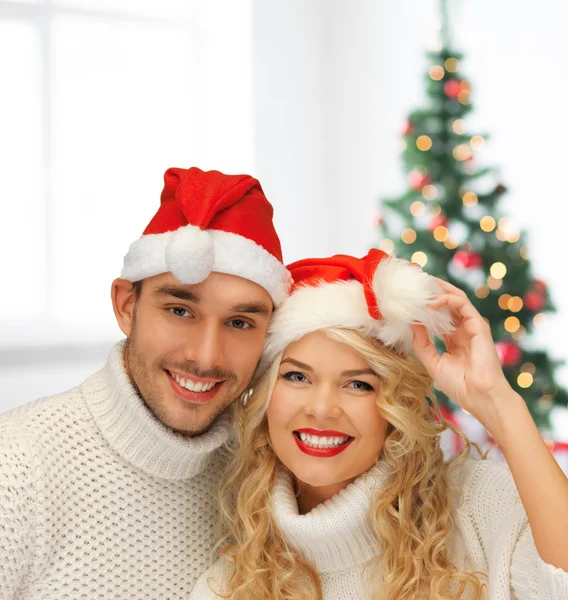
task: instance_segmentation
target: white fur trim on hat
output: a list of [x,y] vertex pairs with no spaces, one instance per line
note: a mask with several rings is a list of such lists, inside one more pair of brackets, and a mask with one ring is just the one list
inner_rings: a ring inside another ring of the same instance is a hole
[[194,284],[205,280],[211,272],[227,273],[250,280],[264,288],[270,295],[275,305],[280,305],[289,292],[291,281],[290,273],[278,259],[253,241],[240,235],[218,230],[203,230],[191,224],[172,232],[144,235],[131,245],[125,257],[121,277],[133,282],[164,273],[171,272],[183,284]]
[[427,305],[443,292],[433,278],[417,267],[399,259],[389,258],[380,262],[373,279],[373,289],[383,318],[379,320],[372,318],[369,313],[362,284],[355,280],[332,282],[323,282],[317,286],[301,286],[291,294],[273,316],[264,350],[263,363],[268,364],[291,343],[314,331],[332,327],[364,330],[366,335],[377,338],[387,346],[403,354],[411,354],[413,337],[411,324],[422,323],[427,327],[430,335],[444,335],[452,331],[453,327],[450,314],[446,309],[434,310]]
[[436,280],[416,265],[393,257],[380,262],[373,277],[372,285],[379,310],[383,316],[379,338],[388,346],[407,354],[411,352],[413,336],[411,324],[420,323],[425,326],[430,335],[443,336],[454,330],[452,320],[448,309],[434,310],[429,307],[430,303],[443,292]]

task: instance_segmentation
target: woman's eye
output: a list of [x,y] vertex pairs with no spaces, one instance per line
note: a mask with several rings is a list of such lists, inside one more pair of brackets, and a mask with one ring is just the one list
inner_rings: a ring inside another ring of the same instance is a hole
[[283,378],[293,382],[302,383],[306,382],[307,380],[306,376],[303,373],[299,372],[289,372],[281,375]]
[[186,309],[179,307],[175,307],[169,309],[171,313],[175,315],[175,316],[182,317],[192,316],[192,314]]
[[365,382],[361,381],[353,381],[347,384],[357,390],[364,391],[372,391],[374,390],[373,386]]
[[246,329],[251,327],[250,323],[247,322],[241,319],[235,319],[230,321],[230,323],[233,328],[240,329]]

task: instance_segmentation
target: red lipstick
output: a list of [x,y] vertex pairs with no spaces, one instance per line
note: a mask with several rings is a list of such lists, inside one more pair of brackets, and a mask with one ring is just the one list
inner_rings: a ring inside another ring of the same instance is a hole
[[352,437],[348,435],[348,434],[334,430],[318,430],[310,428],[302,428],[296,430],[297,432],[320,436],[344,437]]
[[315,457],[332,457],[337,455],[344,451],[352,442],[355,439],[344,433],[332,430],[316,430],[309,428],[304,428],[296,430],[299,433],[304,433],[312,435],[338,437],[351,437],[348,441],[342,445],[329,447],[315,448],[308,445],[297,436],[293,434],[294,439],[299,449],[306,454]]

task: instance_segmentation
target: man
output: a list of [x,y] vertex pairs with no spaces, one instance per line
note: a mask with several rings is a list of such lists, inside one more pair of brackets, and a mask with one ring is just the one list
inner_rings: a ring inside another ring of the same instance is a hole
[[112,283],[112,300],[117,321],[127,340],[116,345],[105,368],[65,394],[39,400],[0,416],[0,597],[23,599],[186,599],[198,575],[207,567],[215,541],[216,489],[223,463],[222,446],[231,432],[229,405],[246,390],[262,351],[270,314],[288,293],[289,275],[283,265],[280,244],[272,223],[272,209],[257,181],[249,176],[231,176],[195,169],[168,169],[159,209],[139,240],[131,244],[120,278]]

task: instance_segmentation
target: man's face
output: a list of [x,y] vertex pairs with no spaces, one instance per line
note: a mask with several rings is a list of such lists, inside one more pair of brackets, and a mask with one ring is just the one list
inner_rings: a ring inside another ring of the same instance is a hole
[[119,313],[115,293],[115,309],[121,328],[128,338],[125,354],[126,369],[144,401],[159,420],[178,432],[193,435],[206,431],[220,414],[246,389],[262,352],[273,303],[268,293],[260,286],[243,278],[214,272],[202,283],[194,285],[182,285],[170,272],[143,280],[139,297],[131,290],[131,317],[125,324]]

